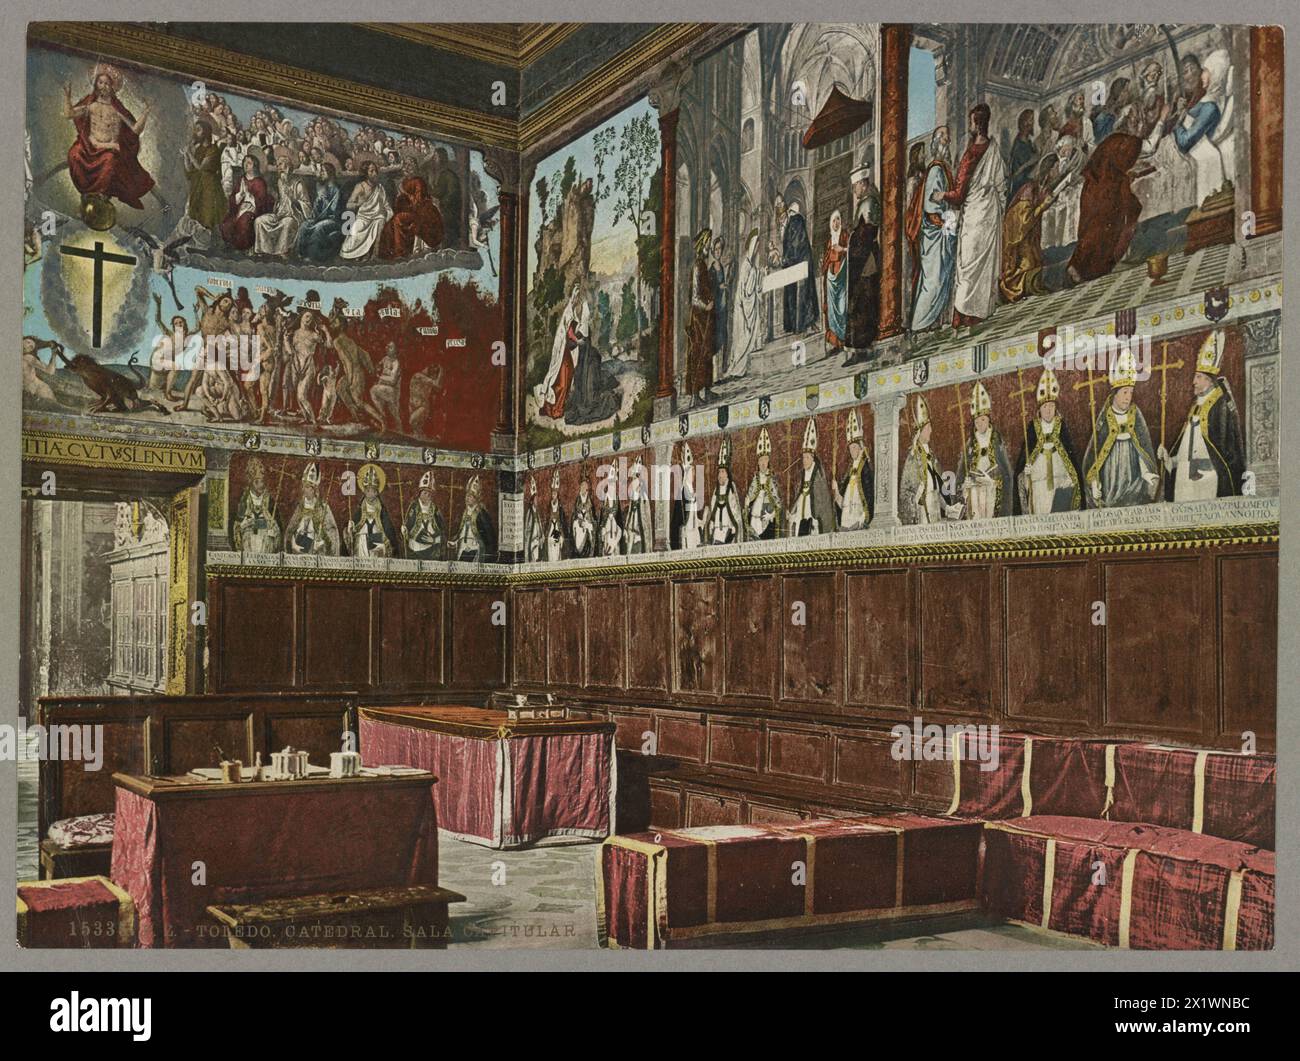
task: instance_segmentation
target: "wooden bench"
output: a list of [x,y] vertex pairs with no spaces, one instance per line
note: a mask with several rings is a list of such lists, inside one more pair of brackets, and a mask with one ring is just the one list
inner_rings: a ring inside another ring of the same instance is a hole
[[423,885],[349,892],[319,894],[270,900],[256,904],[207,906],[207,912],[216,924],[210,928],[226,938],[231,949],[275,949],[298,948],[351,949],[445,949],[450,939],[448,904],[466,901],[466,896],[437,886]]
[[291,745],[308,751],[313,764],[328,765],[330,752],[341,749],[344,732],[357,734],[356,694],[280,693],[249,695],[42,697],[37,703],[36,722],[44,727],[102,725],[102,769],[87,772],[81,763],[45,758],[39,764],[38,824],[43,879],[110,874],[112,843],[63,846],[48,838],[49,827],[55,822],[85,815],[113,813],[115,801],[114,772],[148,775],[184,774],[195,767],[216,765],[216,747],[250,765],[259,751],[268,764],[270,752]]

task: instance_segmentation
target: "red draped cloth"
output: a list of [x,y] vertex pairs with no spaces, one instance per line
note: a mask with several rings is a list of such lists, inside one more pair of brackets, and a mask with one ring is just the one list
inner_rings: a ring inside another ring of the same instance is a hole
[[555,396],[554,401],[545,403],[540,410],[541,415],[557,419],[562,418],[567,397],[573,378],[575,370],[573,351],[580,341],[574,325],[570,324],[567,330],[564,355],[552,387]]
[[427,184],[420,177],[409,177],[402,181],[394,203],[394,213],[382,230],[377,253],[381,259],[394,259],[412,255],[416,236],[432,249],[437,249],[443,241],[444,228],[440,212],[432,200]]
[[[156,800],[119,786],[116,793],[116,822],[111,876],[136,902],[140,947],[227,946],[204,910],[211,904],[241,904],[328,892],[437,884],[437,825],[432,791],[435,784],[400,786],[359,782],[313,790],[261,791],[215,798],[202,792]],[[202,863],[202,879],[196,878],[195,861]]]
[[[810,821],[794,825],[761,824],[678,829],[613,836],[603,845],[598,866],[598,929],[602,942],[625,948],[651,948],[704,938],[874,920],[878,918],[964,911],[976,909],[982,824],[908,813]],[[805,882],[794,879],[791,867],[801,864],[808,869]]]
[[[90,119],[88,113],[73,119],[78,136],[68,152],[69,172],[74,185],[82,195],[94,194],[117,199],[136,209],[143,209],[142,199],[156,184],[138,161],[139,138],[132,128],[136,121],[135,116],[114,96],[110,103],[124,120],[118,131],[118,150],[93,147],[90,137]],[[88,105],[96,99],[93,93],[83,97],[76,105],[77,109]]]
[[[987,829],[982,899],[993,914],[1116,946],[1160,950],[1221,949],[1229,938],[1236,950],[1269,949],[1273,946],[1275,855],[1251,845],[1159,826],[1092,819],[1034,815]],[[1125,861],[1131,858],[1130,884],[1125,885]],[[1048,840],[1054,841],[1051,863],[1046,856]],[[1051,881],[1045,878],[1050,863]]]
[[602,839],[614,831],[614,768],[612,736],[609,732],[539,734],[479,737],[446,732],[424,725],[409,725],[363,717],[360,721],[360,747],[365,765],[407,765],[429,770],[440,778],[436,793],[439,827],[462,839],[494,847],[517,847],[553,837]]

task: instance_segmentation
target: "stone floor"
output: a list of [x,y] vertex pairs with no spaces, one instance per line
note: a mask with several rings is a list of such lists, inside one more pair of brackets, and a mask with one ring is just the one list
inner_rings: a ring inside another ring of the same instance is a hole
[[[513,851],[496,851],[443,836],[440,841],[440,884],[467,896],[467,902],[452,906],[452,948],[500,949],[523,948],[596,949],[594,862],[600,845],[547,846]],[[883,949],[950,950],[1087,949],[1094,945],[1018,926],[992,923],[981,917],[972,915],[918,924],[866,926],[787,938],[780,946],[798,949]],[[18,880],[38,878],[36,811],[37,762],[22,759],[17,763],[19,791]]]

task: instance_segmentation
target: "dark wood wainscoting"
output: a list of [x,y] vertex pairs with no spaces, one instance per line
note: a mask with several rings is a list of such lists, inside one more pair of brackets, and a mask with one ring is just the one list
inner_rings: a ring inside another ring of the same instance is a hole
[[505,586],[340,582],[275,578],[265,580],[217,577],[209,580],[209,690],[216,692],[265,692],[290,689],[353,690],[385,697],[463,691],[478,693],[503,687],[506,671]]
[[554,692],[598,708],[618,723],[618,746],[630,755],[653,754],[648,796],[655,825],[698,825],[881,804],[933,807],[945,805],[951,793],[951,764],[898,762],[891,754],[890,726],[920,716],[925,724],[973,721],[1034,733],[1152,740],[1238,750],[1249,731],[1261,750],[1272,750],[1275,736],[1278,578],[1276,542],[1240,542],[1159,550],[930,561],[834,569],[636,574],[585,584],[577,578],[511,587],[511,688]]

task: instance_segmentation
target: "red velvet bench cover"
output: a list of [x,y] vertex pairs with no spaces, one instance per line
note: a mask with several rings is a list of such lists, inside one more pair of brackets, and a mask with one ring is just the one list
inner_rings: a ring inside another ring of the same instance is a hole
[[136,919],[134,903],[126,891],[102,875],[43,881],[19,882],[17,888],[17,937],[20,946],[31,948],[99,948],[132,947],[136,932]]
[[978,868],[983,824],[908,814],[810,821],[792,825],[718,826],[613,836],[605,841],[597,865],[598,936],[605,947],[646,949],[678,945],[705,938],[765,934],[886,919],[967,911],[978,908]]
[[1173,950],[1201,949],[1258,950],[1273,947],[1275,853],[1246,844],[1168,827],[1080,818],[1037,815],[1009,821],[987,823],[982,898],[989,912],[1009,920],[1086,938],[1119,948]]
[[1010,920],[1084,937],[1112,946],[1151,949],[1266,949],[1273,941],[1276,760],[1274,756],[1006,733],[999,736],[997,769],[985,772],[973,758],[953,757],[955,793],[948,813],[964,819],[985,819],[987,832],[982,897],[989,911]]

